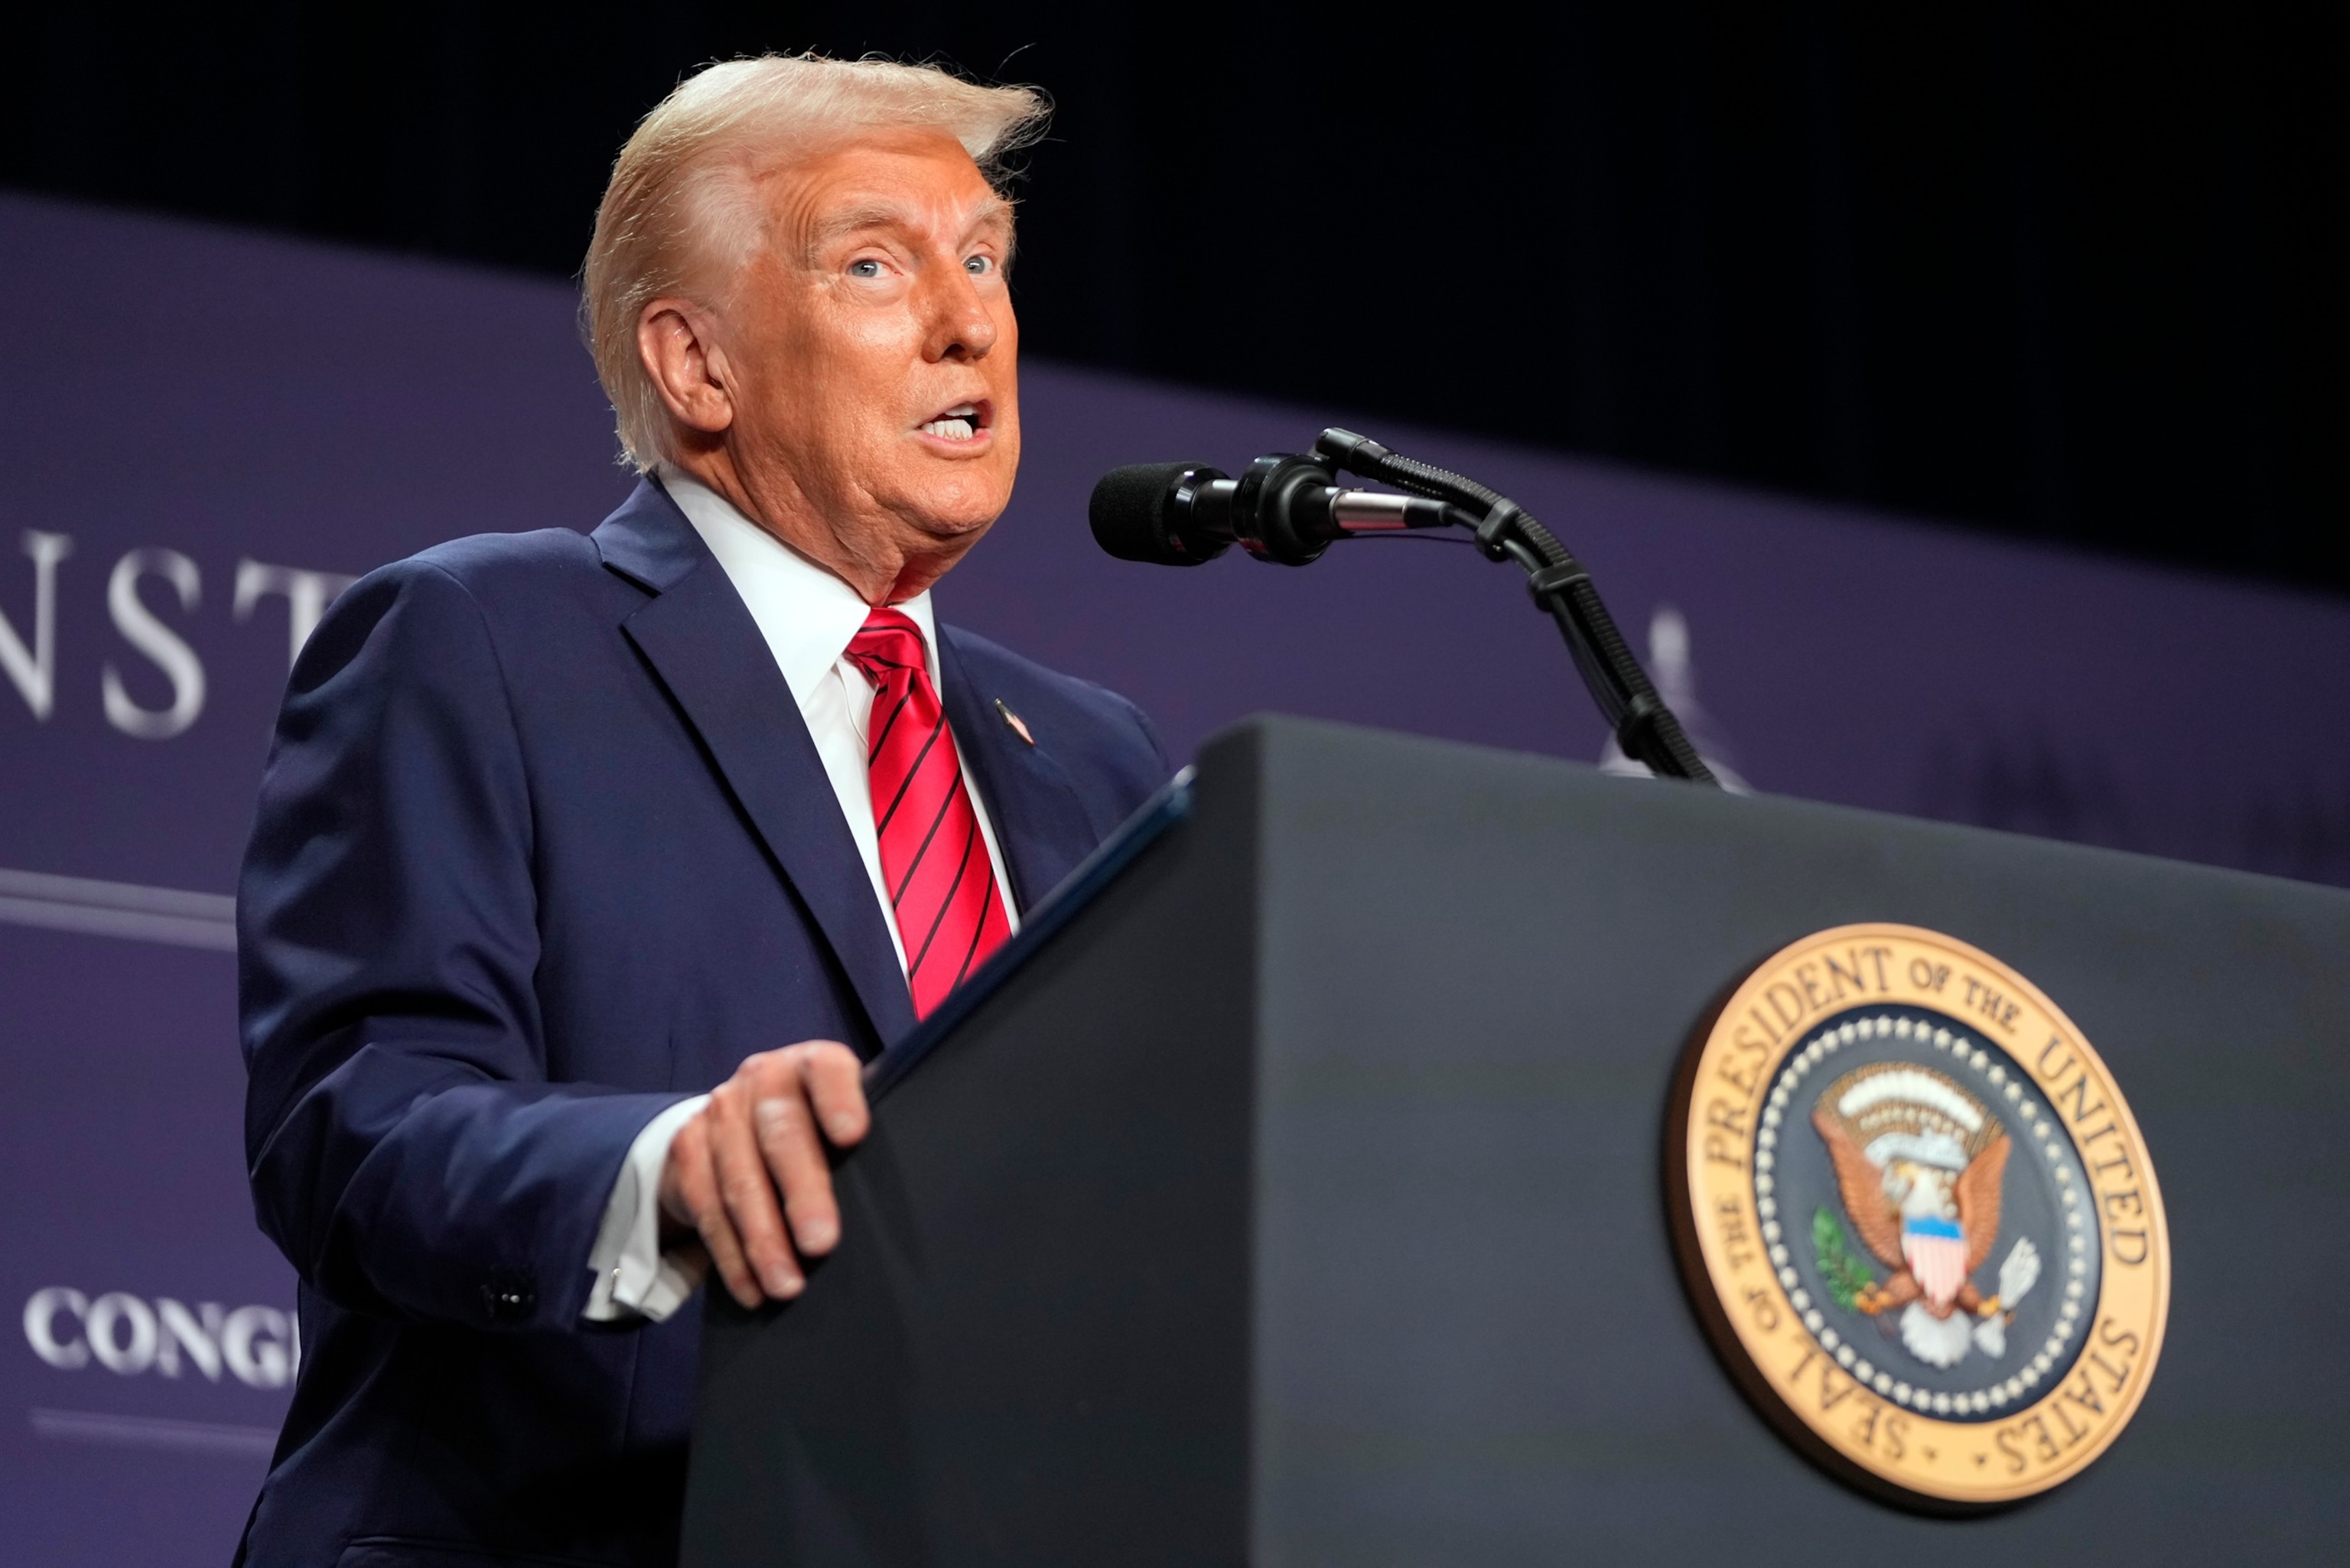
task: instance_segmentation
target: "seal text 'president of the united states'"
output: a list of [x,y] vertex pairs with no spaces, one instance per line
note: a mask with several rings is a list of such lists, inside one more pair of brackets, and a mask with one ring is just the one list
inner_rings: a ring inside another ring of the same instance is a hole
[[239,898],[248,1161],[260,1222],[298,1271],[304,1366],[286,1428],[240,1554],[259,1568],[542,1562],[636,1565],[674,1559],[696,1355],[696,1311],[681,1310],[704,1276],[748,1305],[803,1290],[806,1262],[840,1241],[826,1154],[866,1131],[858,1067],[947,996],[1170,771],[1154,732],[1130,703],[933,620],[930,590],[1003,512],[1020,456],[1016,326],[1004,278],[1014,235],[1001,161],[1037,128],[1036,97],[889,63],[775,57],[715,66],[688,80],[646,119],[616,163],[584,274],[588,338],[639,484],[595,530],[466,537],[375,572],[338,600],[296,666],[269,758]]

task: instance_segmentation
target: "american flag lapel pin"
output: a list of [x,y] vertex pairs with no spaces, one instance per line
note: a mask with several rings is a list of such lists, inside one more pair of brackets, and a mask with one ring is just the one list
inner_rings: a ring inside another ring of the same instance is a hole
[[1028,727],[1021,718],[1007,706],[1001,698],[994,700],[994,706],[1007,726],[1024,742],[1032,748],[1036,744]]

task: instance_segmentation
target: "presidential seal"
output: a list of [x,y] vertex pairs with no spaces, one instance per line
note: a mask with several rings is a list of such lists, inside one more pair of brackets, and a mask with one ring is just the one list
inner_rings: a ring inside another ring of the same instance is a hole
[[2063,1012],[2022,976],[1967,944],[1916,927],[1862,924],[1819,932],[1772,956],[1736,988],[1690,1044],[1669,1120],[1667,1182],[1685,1282],[1720,1355],[1764,1416],[1808,1454],[1847,1480],[1893,1500],[1948,1512],[1995,1506],[2034,1495],[2074,1477],[2114,1442],[2142,1398],[2160,1348],[2168,1306],[2170,1258],[2161,1201],[2141,1136],[2107,1068]]

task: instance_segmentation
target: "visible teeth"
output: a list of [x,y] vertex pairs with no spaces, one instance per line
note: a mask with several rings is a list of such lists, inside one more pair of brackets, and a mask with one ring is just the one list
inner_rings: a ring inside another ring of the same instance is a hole
[[949,418],[929,422],[920,428],[925,432],[943,439],[956,441],[968,441],[973,439],[974,430],[972,421],[964,418]]

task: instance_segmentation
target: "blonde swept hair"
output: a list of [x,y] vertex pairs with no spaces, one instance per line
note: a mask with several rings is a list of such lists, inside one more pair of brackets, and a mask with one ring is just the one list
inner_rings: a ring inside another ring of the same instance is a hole
[[716,306],[768,239],[759,182],[782,164],[870,129],[929,129],[945,132],[963,145],[991,183],[1003,186],[1010,156],[1040,137],[1049,104],[1032,88],[981,86],[935,67],[874,58],[839,60],[811,54],[739,59],[712,65],[686,78],[643,119],[615,161],[582,272],[581,325],[603,388],[614,409],[622,461],[642,471],[668,453],[668,413],[639,356],[638,318],[652,299],[679,295]]

